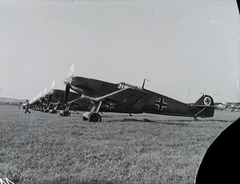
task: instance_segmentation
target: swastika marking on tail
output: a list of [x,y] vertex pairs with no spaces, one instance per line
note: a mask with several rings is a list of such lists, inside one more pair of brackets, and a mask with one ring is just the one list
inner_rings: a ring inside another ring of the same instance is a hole
[[210,97],[205,97],[204,100],[203,100],[205,105],[207,106],[211,105],[212,100],[211,99]]

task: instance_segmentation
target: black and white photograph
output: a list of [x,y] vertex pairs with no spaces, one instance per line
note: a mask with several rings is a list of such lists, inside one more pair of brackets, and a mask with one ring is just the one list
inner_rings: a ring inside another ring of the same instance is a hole
[[113,184],[117,183],[128,184],[176,184],[239,183],[240,145],[239,131],[240,127],[238,120],[240,116],[240,17],[237,1],[231,0],[88,0],[0,0],[0,159],[0,184]]

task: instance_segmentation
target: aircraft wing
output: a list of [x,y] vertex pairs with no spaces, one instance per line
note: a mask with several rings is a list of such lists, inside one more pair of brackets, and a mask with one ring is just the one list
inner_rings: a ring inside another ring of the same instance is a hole
[[115,104],[112,106],[120,109],[127,110],[133,112],[137,112],[141,111],[141,110],[146,103],[151,97],[151,95],[144,91],[140,89],[134,88],[124,88],[126,89],[119,90],[101,97],[95,98],[90,97],[86,96],[81,96],[94,101],[104,101],[104,103],[106,103]]

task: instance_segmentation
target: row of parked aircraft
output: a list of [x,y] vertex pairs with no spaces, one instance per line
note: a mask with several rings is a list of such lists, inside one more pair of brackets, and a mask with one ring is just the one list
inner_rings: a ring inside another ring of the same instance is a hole
[[79,111],[86,111],[83,114],[83,120],[87,120],[90,122],[101,122],[102,118],[99,112],[109,112],[133,114],[144,113],[159,114],[163,115],[180,116],[193,117],[195,121],[199,117],[205,118],[214,116],[214,102],[212,97],[208,95],[202,95],[194,104],[187,104],[155,92],[148,90],[144,88],[145,80],[142,87],[134,86],[124,82],[116,83],[111,83],[94,79],[86,78],[78,76],[74,76],[74,65],[72,65],[70,69],[68,77],[64,81],[66,86],[65,90],[58,89],[54,89],[54,81],[50,89],[47,93],[46,90],[41,96],[41,93],[29,103],[30,108],[52,113],[57,113],[59,110],[61,116],[70,116],[70,110]]
[[236,112],[240,110],[240,102],[228,102],[224,103],[221,103],[215,104],[215,109],[223,111],[221,110],[227,110],[232,112]]

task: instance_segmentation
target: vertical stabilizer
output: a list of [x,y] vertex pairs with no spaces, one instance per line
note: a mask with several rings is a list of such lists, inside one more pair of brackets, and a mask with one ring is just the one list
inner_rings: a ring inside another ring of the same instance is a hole
[[205,117],[213,117],[214,113],[214,109],[215,109],[214,105],[214,101],[212,97],[208,95],[203,95],[195,102],[194,106],[198,107],[200,109],[199,113],[196,114],[196,116]]
[[196,106],[202,106],[200,105],[205,106],[214,106],[214,101],[212,97],[208,95],[202,95],[195,103]]

